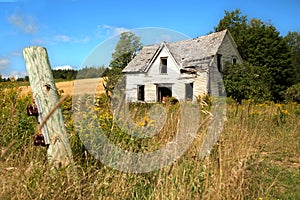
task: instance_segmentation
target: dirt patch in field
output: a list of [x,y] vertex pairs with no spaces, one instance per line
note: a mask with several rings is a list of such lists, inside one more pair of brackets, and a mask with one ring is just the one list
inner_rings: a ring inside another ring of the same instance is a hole
[[[63,92],[63,94],[66,94],[73,95],[74,93],[79,94],[92,94],[94,93],[99,94],[104,93],[103,80],[102,78],[95,78],[91,79],[81,79],[73,81],[68,81],[55,83],[58,92]],[[22,86],[20,87],[21,91],[21,95],[26,95],[31,93],[32,91],[30,86]],[[96,90],[95,88],[96,86]]]

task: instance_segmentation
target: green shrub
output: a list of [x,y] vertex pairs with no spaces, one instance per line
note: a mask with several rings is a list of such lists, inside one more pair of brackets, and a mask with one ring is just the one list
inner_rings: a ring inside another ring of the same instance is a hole
[[300,103],[300,82],[290,87],[286,90],[286,99],[287,101]]

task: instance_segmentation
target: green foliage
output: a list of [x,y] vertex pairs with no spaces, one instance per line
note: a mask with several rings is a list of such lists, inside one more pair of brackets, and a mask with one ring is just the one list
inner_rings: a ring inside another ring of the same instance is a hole
[[268,85],[265,81],[267,77],[266,71],[263,67],[259,67],[253,66],[245,62],[242,64],[237,64],[235,65],[231,64],[227,64],[224,69],[223,76],[224,86],[225,86],[227,97],[231,97],[237,101],[237,102],[241,103],[243,99],[252,99],[257,102],[261,102],[270,99],[270,93]]
[[282,92],[286,90],[286,88],[292,85],[294,80],[294,72],[293,68],[291,64],[290,53],[286,43],[283,38],[279,36],[279,32],[271,25],[267,25],[258,20],[253,19],[248,29],[248,38],[246,51],[245,55],[245,59],[250,63],[257,66],[265,66],[266,72],[268,74],[268,78],[266,80],[269,84],[270,90],[272,94],[273,100],[283,100]]
[[225,16],[221,19],[216,27],[214,27],[214,31],[216,32],[221,31],[227,29],[229,30],[237,45],[239,52],[244,59],[244,53],[246,37],[247,37],[246,30],[248,25],[247,24],[247,17],[246,15],[242,15],[241,11],[239,9],[235,9],[237,10],[231,12],[227,11],[225,11]]
[[286,99],[287,101],[291,101],[295,102],[300,103],[300,82],[292,86],[287,89],[285,95],[286,95]]
[[77,73],[79,71],[75,70],[71,70],[73,69],[64,70],[61,69],[57,70],[52,70],[52,72],[54,79],[72,80],[76,79]]
[[120,39],[118,43],[115,48],[115,50],[112,55],[112,59],[109,65],[109,67],[105,72],[105,82],[103,85],[105,89],[108,99],[110,99],[115,86],[122,75],[122,71],[132,59],[136,56],[137,52],[141,50],[142,46],[140,42],[140,38],[133,33],[131,32],[124,32],[120,34]]
[[105,72],[106,68],[103,66],[99,67],[85,67],[79,70],[77,74],[76,79],[95,78],[97,78],[102,77],[104,72]]
[[[244,60],[254,66],[260,67],[265,70],[265,84],[268,83],[268,87],[271,92],[272,100],[281,101],[284,99],[283,92],[290,86],[295,83],[295,67],[292,66],[290,50],[286,41],[279,34],[279,33],[273,25],[264,23],[260,20],[254,18],[248,21],[247,16],[242,16],[240,11],[238,9],[232,12],[225,11],[225,15],[223,19],[221,19],[217,27],[215,27],[215,31],[219,31],[227,28],[231,33]],[[240,94],[241,98],[247,97],[249,95]]]
[[85,67],[79,70],[67,69],[69,70],[60,70],[62,69],[56,70],[52,70],[53,75],[54,79],[65,80],[86,79],[84,78],[98,78],[102,76],[106,68],[103,66],[101,67]]
[[28,117],[26,112],[26,108],[28,104],[31,100],[31,96],[20,97],[20,93],[17,83],[0,83],[0,92],[1,98],[0,103],[1,107],[0,112],[0,144],[3,145],[7,145],[13,141],[18,141],[19,143],[18,147],[20,148],[23,145],[28,144],[28,142],[34,132],[36,124],[34,117]]
[[288,32],[288,33],[284,38],[285,42],[286,41],[291,53],[292,64],[294,68],[295,72],[295,83],[300,82],[300,33],[298,32]]
[[118,43],[116,46],[115,50],[112,55],[113,60],[111,61],[110,66],[110,67],[114,68],[118,68],[123,69],[136,55],[139,50],[141,50],[142,46],[142,44],[140,42],[140,38],[133,33],[131,32],[124,32],[122,33],[121,33],[119,42]]

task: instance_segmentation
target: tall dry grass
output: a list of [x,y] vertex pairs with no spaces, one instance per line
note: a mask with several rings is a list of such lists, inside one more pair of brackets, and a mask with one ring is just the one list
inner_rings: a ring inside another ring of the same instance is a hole
[[[62,107],[76,165],[60,169],[53,169],[48,164],[46,158],[46,149],[42,147],[34,147],[32,139],[32,135],[37,127],[33,118],[26,117],[25,108],[31,97],[20,97],[14,86],[8,87],[1,85],[0,90],[1,95],[0,128],[1,132],[0,139],[1,156],[0,161],[0,199],[261,199],[300,199],[299,188],[300,175],[299,171],[300,161],[299,155],[300,143],[300,106],[292,103],[285,105],[268,102],[256,105],[250,102],[246,102],[237,108],[235,104],[229,100],[227,106],[227,120],[218,143],[214,147],[210,156],[201,160],[198,155],[208,124],[204,124],[198,131],[197,137],[187,152],[173,164],[156,171],[142,174],[125,173],[110,168],[102,164],[87,152],[81,142],[74,128],[71,107],[71,99],[65,102]],[[112,122],[107,105],[102,101],[98,108],[100,121],[107,126],[107,131],[111,130],[112,138],[119,142],[126,142],[128,138]],[[177,129],[178,111],[175,105],[169,105],[168,127],[163,129],[153,144],[165,144]],[[144,106],[132,113],[138,123]],[[134,149],[139,147],[138,142],[126,147]],[[126,138],[117,138],[122,136]]]

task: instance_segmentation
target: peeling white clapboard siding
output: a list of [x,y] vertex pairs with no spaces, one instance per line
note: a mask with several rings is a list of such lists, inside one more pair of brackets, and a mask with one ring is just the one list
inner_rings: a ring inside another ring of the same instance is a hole
[[195,80],[194,85],[194,97],[198,97],[204,95],[208,93],[208,72],[202,72],[201,74],[200,72]]
[[[192,39],[169,43],[164,42],[160,45],[154,45],[143,48],[139,54],[126,67],[123,71],[125,74],[127,79],[126,86],[126,100],[132,102],[137,101],[138,91],[138,85],[144,85],[145,101],[148,102],[154,102],[158,100],[158,87],[165,86],[172,89],[172,96],[180,100],[186,100],[186,84],[193,83],[193,100],[196,100],[197,97],[208,93],[216,97],[224,94],[223,82],[221,73],[226,63],[229,62],[233,62],[233,58],[238,63],[242,63],[242,59],[236,47],[236,45],[229,31],[225,30],[223,31]],[[167,73],[164,74],[160,73],[161,58],[167,58]],[[218,70],[217,55],[221,54],[221,72]],[[192,70],[196,70],[197,74]]]
[[145,101],[148,102],[156,102],[157,98],[156,89],[156,85],[152,83],[149,83],[145,85]]

